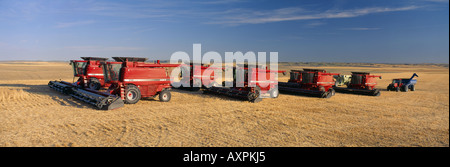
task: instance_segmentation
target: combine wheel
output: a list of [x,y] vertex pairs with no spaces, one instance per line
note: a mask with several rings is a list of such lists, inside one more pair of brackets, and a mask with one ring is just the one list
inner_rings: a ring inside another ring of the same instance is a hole
[[100,81],[96,78],[90,78],[89,81],[88,85],[90,89],[97,90],[99,90],[101,87]]
[[415,85],[411,85],[411,86],[410,90],[413,91],[415,91]]
[[261,89],[259,86],[257,86],[255,87],[253,92],[249,92],[247,96],[248,100],[248,101],[253,102],[258,102],[257,99],[259,98]]
[[390,91],[390,86],[388,86],[387,89],[387,91]]
[[170,101],[171,97],[171,95],[170,91],[166,90],[164,90],[159,93],[159,98],[161,102],[166,102]]
[[398,92],[400,91],[400,87],[396,87],[395,91],[396,89],[396,92]]
[[379,91],[375,93],[374,96],[380,96],[381,92],[380,93]]
[[271,91],[270,89],[270,97],[272,98],[276,98],[280,95],[279,94],[278,86],[274,87]]
[[403,88],[403,91],[408,92],[408,88],[409,90],[408,85],[405,85]]
[[140,99],[141,98],[141,94],[139,88],[134,85],[127,85],[125,92],[125,103],[128,104],[133,104],[137,103]]
[[330,87],[329,92],[331,95],[332,96],[336,95],[335,94],[335,90],[331,88]]

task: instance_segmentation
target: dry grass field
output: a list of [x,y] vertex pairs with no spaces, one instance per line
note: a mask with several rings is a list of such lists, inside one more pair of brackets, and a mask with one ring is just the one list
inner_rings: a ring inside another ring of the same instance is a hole
[[[200,92],[193,92],[178,90],[172,90],[172,100],[166,104],[155,100],[141,100],[136,104],[109,111],[98,110],[66,95],[62,95],[46,86],[49,80],[61,80],[72,81],[72,70],[68,63],[48,62],[0,62],[0,147],[19,146],[52,146],[61,147],[100,146],[114,147],[127,146],[161,147],[172,146],[226,146],[261,147],[265,146],[310,147],[319,147],[328,146],[335,147],[372,146],[376,147],[407,146],[428,146],[449,147],[449,68],[429,65],[376,65],[361,67],[329,66],[318,67],[333,72],[341,72],[348,75],[351,71],[365,71],[383,75],[377,86],[383,90],[380,97],[373,97],[338,93],[330,99],[281,94],[278,99],[265,99],[259,103],[251,103],[221,96],[204,95]],[[392,79],[410,77],[415,71],[419,76],[415,92],[387,92],[386,87]],[[280,69],[293,69],[307,67],[287,64],[280,64]],[[287,81],[288,76],[279,76],[280,81]]]

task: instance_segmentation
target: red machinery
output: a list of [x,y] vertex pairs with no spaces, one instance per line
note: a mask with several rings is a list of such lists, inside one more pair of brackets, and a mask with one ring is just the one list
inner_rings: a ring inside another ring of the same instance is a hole
[[[276,71],[264,69],[254,68],[249,68],[246,66],[242,67],[233,67],[233,82],[231,87],[219,87],[219,85],[216,86],[214,85],[204,90],[204,93],[220,94],[247,100],[251,102],[257,102],[261,101],[263,97],[267,96],[268,93],[271,98],[277,98],[279,94],[278,89],[278,82],[275,76],[276,74],[271,76],[270,73],[285,73],[285,71]],[[265,77],[270,79],[262,81],[258,80],[259,75],[265,75]],[[235,78],[238,76],[245,76],[241,82]],[[238,87],[238,85],[243,85],[243,87]],[[267,84],[262,85],[263,82]],[[224,84],[227,86],[227,84],[223,83]],[[243,74],[239,73],[243,72]]]
[[335,87],[336,92],[347,93],[351,93],[365,95],[376,96],[380,96],[381,93],[379,89],[374,89],[377,84],[376,78],[382,79],[381,78],[381,76],[377,75],[370,75],[370,73],[366,72],[352,72],[351,79],[347,86],[347,88],[339,87]]
[[[202,64],[200,65],[193,65],[192,63],[189,65],[184,65],[180,66],[181,68],[181,75],[180,73],[181,78],[180,82],[177,84],[180,84],[180,88],[185,88],[189,90],[196,91],[201,90],[199,89],[206,86],[204,85],[208,85],[208,87],[213,86],[217,86],[217,84],[214,80],[214,71],[207,71],[209,67],[209,70],[215,69],[212,67],[206,66]],[[188,73],[189,77],[187,78],[183,78],[182,74],[187,73]],[[183,84],[189,84],[189,86],[188,87],[184,87]],[[205,73],[205,71],[208,75],[207,77]]]
[[180,64],[160,64],[159,61],[155,64],[145,63],[146,58],[120,57],[112,57],[117,62],[102,62],[101,65],[103,71],[105,82],[111,84],[106,92],[102,92],[90,89],[82,88],[78,87],[75,82],[74,84],[62,81],[50,81],[48,86],[56,90],[93,105],[100,109],[104,109],[107,110],[122,107],[124,103],[131,104],[137,103],[141,98],[152,97],[159,95],[159,99],[164,102],[170,101],[171,96],[170,91],[170,79],[166,71],[165,67],[176,67]]
[[105,62],[108,58],[91,57],[80,57],[84,60],[71,60],[70,63],[72,65],[74,72],[74,77],[79,77],[76,83],[78,85],[83,88],[88,88],[96,90],[100,89],[102,87],[107,87],[110,85],[106,83],[105,84],[104,80],[102,68],[101,69],[100,64],[101,62]]
[[105,76],[105,80],[111,84],[107,91],[108,93],[119,96],[128,104],[133,104],[138,102],[142,98],[147,98],[159,95],[160,101],[165,102],[170,101],[171,95],[169,90],[171,89],[170,78],[166,71],[165,67],[177,67],[181,64],[160,64],[159,61],[155,64],[145,63],[146,58],[120,57],[112,57],[117,62],[106,62],[102,64],[103,69]]
[[279,82],[279,87],[280,91],[290,92],[303,94],[315,96],[318,96],[322,98],[328,98],[332,97],[335,93],[333,86],[335,82],[333,78],[334,75],[341,75],[338,73],[328,73],[322,69],[305,69],[301,70],[291,70],[290,74],[290,78],[288,82]]

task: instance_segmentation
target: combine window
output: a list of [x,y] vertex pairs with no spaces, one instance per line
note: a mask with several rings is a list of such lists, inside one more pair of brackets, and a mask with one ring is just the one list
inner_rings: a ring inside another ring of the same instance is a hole
[[290,79],[293,80],[298,80],[298,77],[299,73],[297,72],[290,72]]
[[85,75],[86,65],[87,67],[87,62],[72,62],[73,70],[74,70],[74,74],[75,76],[80,75]]
[[104,74],[104,78],[106,82],[114,81],[118,81],[120,76],[120,70],[122,65],[120,64],[104,64],[103,67]]
[[355,85],[359,85],[363,83],[362,82],[363,76],[361,75],[353,75],[351,80],[351,84]]
[[302,75],[302,82],[305,83],[313,83],[314,81],[314,75],[315,75],[314,73],[304,72]]

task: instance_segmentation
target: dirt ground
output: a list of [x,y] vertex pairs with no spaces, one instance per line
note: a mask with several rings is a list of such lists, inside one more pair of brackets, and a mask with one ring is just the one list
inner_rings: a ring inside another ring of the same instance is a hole
[[[430,65],[375,65],[368,67],[320,67],[328,71],[348,74],[352,71],[364,71],[383,76],[377,87],[383,90],[380,97],[373,97],[338,93],[330,99],[281,94],[278,99],[266,99],[258,103],[251,103],[221,96],[204,95],[200,92],[193,92],[178,90],[172,90],[172,100],[166,104],[155,100],[141,100],[136,104],[109,111],[98,110],[69,96],[60,94],[47,86],[48,80],[59,80],[72,81],[72,70],[68,63],[48,62],[0,62],[0,147],[17,146],[54,146],[58,147],[103,146],[143,146],[148,147],[185,146],[210,146],[277,147],[281,146],[294,147],[319,147],[388,146],[428,146],[449,147],[449,68]],[[387,92],[386,87],[393,78],[409,78],[415,71],[419,76],[415,92]],[[280,69],[296,69],[304,67],[281,65]],[[280,76],[280,81],[287,81],[288,76]]]

